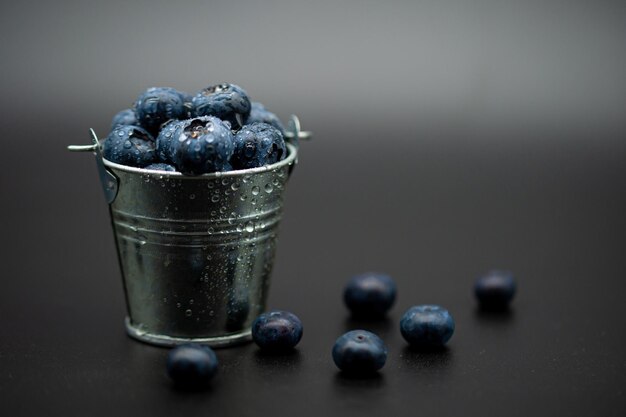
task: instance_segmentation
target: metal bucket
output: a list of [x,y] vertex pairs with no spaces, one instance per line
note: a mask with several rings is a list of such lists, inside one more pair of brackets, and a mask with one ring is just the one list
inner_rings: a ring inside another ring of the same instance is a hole
[[[251,339],[251,322],[264,310],[275,255],[278,227],[282,212],[284,188],[297,159],[297,147],[289,143],[287,159],[265,167],[196,176],[185,176],[177,172],[154,171],[120,165],[103,159],[97,139],[92,130],[94,145],[88,149],[95,152],[102,184],[108,202],[123,280],[127,309],[126,328],[129,336],[148,343],[167,346],[190,342],[204,343],[213,346],[227,346]],[[290,138],[306,137],[299,130],[299,124],[294,116]],[[70,150],[85,150],[89,147],[73,146]]]

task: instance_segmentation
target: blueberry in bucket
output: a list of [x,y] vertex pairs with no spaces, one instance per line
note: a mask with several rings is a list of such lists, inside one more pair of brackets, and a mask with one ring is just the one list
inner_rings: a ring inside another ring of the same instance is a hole
[[113,117],[111,125],[111,130],[115,129],[118,125],[138,125],[139,123],[136,118],[134,111],[131,109],[126,109],[119,112]]
[[235,143],[235,149],[231,162],[234,169],[244,169],[258,167],[278,162],[286,157],[286,146],[283,136],[278,129],[266,123],[255,123],[243,126],[236,134],[234,139]]
[[172,119],[180,119],[188,117],[188,109],[185,105],[183,94],[173,88],[165,87],[153,87],[148,89],[138,97],[134,107],[135,113],[138,121],[146,130],[156,135],[163,124]]
[[154,138],[146,131],[140,127],[119,125],[112,131],[103,143],[103,157],[108,160],[119,164],[137,167],[144,167],[157,161]]
[[258,123],[260,122],[269,124],[273,126],[279,130],[284,136],[285,132],[284,126],[278,117],[273,113],[266,109],[264,105],[258,102],[251,102],[251,110],[248,118],[246,124]]
[[193,112],[195,116],[214,116],[225,121],[228,121],[233,129],[238,129],[247,119],[251,110],[251,104],[246,92],[240,87],[234,84],[226,83],[222,83],[207,87],[199,92],[192,100]]
[[160,161],[167,163],[172,163],[171,156],[172,154],[171,145],[177,128],[183,125],[184,121],[177,120],[173,119],[163,125],[156,139],[156,147],[157,155]]
[[176,128],[169,149],[169,158],[180,172],[187,175],[191,175],[230,170],[229,160],[232,155],[234,147],[234,139],[229,126],[216,117],[205,116],[187,120]]

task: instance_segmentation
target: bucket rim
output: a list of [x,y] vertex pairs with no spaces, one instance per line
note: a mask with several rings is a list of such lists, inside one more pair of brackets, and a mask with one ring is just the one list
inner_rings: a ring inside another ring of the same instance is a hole
[[248,169],[219,172],[207,173],[195,176],[184,175],[183,173],[176,171],[175,172],[149,169],[128,166],[115,163],[108,160],[103,157],[102,160],[105,166],[117,170],[125,172],[147,175],[153,175],[173,177],[192,180],[202,180],[227,177],[236,177],[272,171],[292,164],[297,161],[297,156],[298,148],[292,144],[286,143],[288,154],[286,158],[273,164]]

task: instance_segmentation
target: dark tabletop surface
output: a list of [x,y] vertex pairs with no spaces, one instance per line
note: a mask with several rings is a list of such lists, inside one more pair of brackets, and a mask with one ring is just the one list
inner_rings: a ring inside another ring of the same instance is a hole
[[[361,415],[418,416],[626,416],[626,158],[625,1],[609,0],[502,1],[498,0],[360,2],[355,0],[241,2],[237,1],[57,1],[3,2],[0,15],[0,114],[2,283],[0,289],[0,416],[352,416]],[[191,92],[221,80],[235,82],[283,118],[295,112],[316,138],[302,145],[300,162],[288,184],[268,306],[293,311],[304,321],[304,337],[292,355],[264,356],[251,344],[217,351],[221,369],[209,389],[195,393],[173,387],[164,371],[167,350],[133,341],[124,332],[125,304],[109,216],[91,155],[68,153],[67,144],[87,144],[89,126],[105,137],[111,116],[129,105],[145,87],[167,85]],[[374,270],[388,273],[398,282],[398,300],[385,321],[354,322],[342,303],[342,287],[353,274]],[[330,356],[336,337],[353,328],[367,328],[381,335],[390,349],[387,365],[373,378],[351,379],[339,373]],[[446,350],[428,353],[409,350],[399,333],[399,319],[409,306],[426,303],[443,304],[456,319],[456,330]],[[512,270],[518,281],[518,293],[509,312],[501,314],[480,314],[471,290],[476,277],[493,268]]]
[[[209,389],[198,393],[175,390],[165,374],[166,349],[140,344],[124,335],[124,298],[106,206],[98,184],[94,161],[89,154],[71,154],[62,148],[68,142],[88,142],[86,130],[52,126],[53,136],[28,160],[43,169],[36,173],[23,169],[24,160],[8,158],[2,178],[4,231],[3,288],[0,292],[0,395],[4,415],[111,415],[209,414],[214,415],[345,415],[390,413],[404,415],[621,415],[625,408],[626,361],[624,355],[626,211],[624,143],[610,134],[592,141],[585,137],[519,134],[502,145],[497,135],[468,137],[457,131],[410,131],[382,154],[374,142],[387,133],[375,124],[355,130],[313,119],[306,127],[316,132],[314,141],[302,144],[301,158],[288,187],[268,307],[294,311],[304,321],[304,336],[295,353],[283,356],[263,356],[253,344],[217,351],[221,370]],[[400,287],[397,302],[385,321],[372,322],[352,321],[341,301],[341,290],[350,275],[371,270],[388,272]],[[353,328],[373,329],[389,346],[389,361],[378,375],[365,379],[349,379],[337,371],[329,353],[336,337]],[[409,350],[399,334],[398,319],[410,305],[435,302],[448,308],[456,320],[456,331],[446,350],[424,354]],[[474,278],[493,267],[513,270],[519,282],[519,291],[509,313],[480,314],[471,293]],[[357,133],[363,142],[340,140]]]

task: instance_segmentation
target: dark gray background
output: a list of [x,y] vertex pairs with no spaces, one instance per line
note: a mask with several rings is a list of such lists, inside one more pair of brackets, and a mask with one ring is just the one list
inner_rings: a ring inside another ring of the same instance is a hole
[[[318,1],[249,2],[25,2],[0,5],[2,144],[3,279],[0,294],[0,410],[6,415],[169,415],[173,414],[250,415],[381,415],[621,415],[626,411],[624,337],[626,254],[626,3],[618,1],[433,1]],[[107,211],[91,156],[65,152],[67,143],[87,143],[89,126],[105,137],[112,114],[127,106],[148,86],[165,85],[191,91],[218,81],[236,81],[283,118],[295,112],[316,139],[303,145],[299,164],[289,186],[269,305],[294,311],[305,323],[305,335],[295,355],[265,358],[251,345],[219,351],[221,372],[209,392],[191,393],[174,390],[164,374],[165,350],[133,342],[123,334],[123,295]],[[401,292],[387,322],[370,323],[351,322],[341,302],[341,289],[350,275],[369,270],[385,271],[395,277]],[[391,351],[387,365],[375,379],[353,380],[340,376],[330,359],[331,344],[345,329],[368,327],[383,336]],[[439,303],[450,309],[458,326],[448,350],[430,354],[408,351],[396,328],[403,310],[416,303]],[[519,279],[519,293],[510,314],[479,315],[470,291],[474,278],[490,268],[511,268]]]

